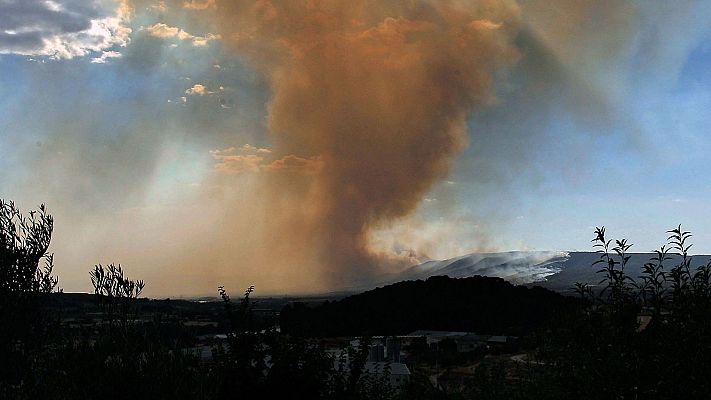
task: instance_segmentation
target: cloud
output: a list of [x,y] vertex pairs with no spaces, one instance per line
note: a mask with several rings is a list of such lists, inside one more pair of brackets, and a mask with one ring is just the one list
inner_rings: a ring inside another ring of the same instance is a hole
[[226,149],[209,151],[215,161],[215,170],[221,173],[232,174],[237,174],[247,172],[259,172],[263,165],[265,155],[272,154],[269,149],[258,148],[245,143],[241,148],[231,147]]
[[209,8],[216,8],[215,0],[202,0],[204,1],[196,0],[190,0],[183,3],[183,7],[187,9],[198,10],[205,10]]
[[248,172],[256,173],[260,172],[279,173],[296,172],[308,175],[318,172],[323,166],[322,160],[316,156],[307,158],[294,155],[287,155],[280,158],[274,158],[271,149],[261,148],[246,144],[239,148],[231,147],[226,149],[209,151],[216,163],[214,167],[217,172],[229,174],[238,174]]
[[246,144],[238,148],[234,147],[230,147],[225,149],[219,150],[214,150],[210,153],[222,156],[226,156],[240,154],[270,154],[273,152],[269,149],[256,147],[249,144]]
[[294,155],[288,155],[280,159],[275,160],[269,164],[263,166],[263,170],[270,172],[302,172],[306,174],[313,174],[319,172],[323,165],[321,158],[317,156],[305,158]]
[[0,3],[0,54],[14,54],[30,56],[45,56],[56,59],[69,59],[107,50],[117,46],[122,47],[127,45],[131,31],[128,24],[133,10],[122,0],[115,9],[108,10],[101,7],[98,3],[69,0],[44,1],[36,0],[7,0]]
[[92,58],[91,62],[94,63],[101,64],[106,63],[109,59],[122,57],[122,54],[118,52],[114,51],[105,51],[98,57]]
[[167,24],[161,23],[157,23],[153,25],[142,29],[147,32],[152,36],[160,38],[170,38],[178,36],[181,31],[179,28],[175,27],[168,26]]
[[196,95],[203,96],[203,95],[211,93],[212,92],[208,92],[205,86],[201,84],[195,84],[194,86],[190,88],[185,91],[185,94],[190,95]]
[[495,23],[489,20],[474,20],[468,25],[471,27],[477,29],[486,29],[493,30],[501,28],[502,24],[500,23]]
[[180,28],[171,26],[164,23],[156,23],[156,24],[146,27],[141,28],[141,30],[146,32],[152,36],[164,39],[171,38],[176,38],[182,41],[190,41],[194,47],[206,46],[211,41],[221,39],[221,36],[216,34],[208,33],[204,36],[198,36],[191,34]]
[[[193,95],[200,96],[206,96],[213,95],[225,92],[225,87],[220,85],[216,91],[212,91],[208,89],[205,85],[198,83],[187,89],[184,93],[189,96]],[[220,99],[220,104],[225,106],[227,102],[225,99]],[[248,149],[249,145],[245,145],[246,146],[240,149],[244,150]],[[186,80],[190,80],[188,77]],[[265,150],[264,148],[259,150]]]
[[197,36],[194,36],[191,38],[193,46],[206,46],[210,41],[217,40],[221,39],[221,36],[210,33],[206,35],[201,37]]
[[217,152],[211,152],[213,158],[217,161],[215,165],[215,170],[223,173],[236,174],[246,172],[259,172],[261,168],[264,158],[256,155],[243,155],[239,154],[231,155],[222,155]]
[[156,4],[151,5],[151,9],[156,11],[159,12],[166,12],[168,9],[166,2],[163,0],[161,0],[155,3]]
[[255,147],[248,144],[244,144],[246,145],[242,146],[241,151],[246,152],[250,152],[268,154],[272,153],[272,151],[268,149]]

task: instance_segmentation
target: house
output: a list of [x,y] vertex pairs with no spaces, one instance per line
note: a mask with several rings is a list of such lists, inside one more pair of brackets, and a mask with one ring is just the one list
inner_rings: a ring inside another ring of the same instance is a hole
[[460,336],[455,338],[455,342],[457,347],[457,352],[462,353],[474,351],[479,348],[486,346],[490,337],[489,335],[466,334],[468,335]]
[[444,339],[455,339],[459,337],[468,335],[468,332],[444,331],[417,330],[405,336],[408,337],[424,337],[426,340],[428,345],[432,346],[433,344],[435,345]]
[[490,345],[504,345],[508,343],[508,337],[506,336],[491,336],[486,342]]
[[[389,363],[390,371],[390,385],[393,389],[397,389],[408,382],[409,382],[411,373],[405,363]],[[366,362],[365,367],[365,373],[378,375],[383,373],[388,363],[389,362]]]
[[397,363],[401,362],[401,340],[396,337],[389,337],[385,339],[386,345],[385,352],[386,360],[393,362],[397,362]]
[[499,351],[516,351],[518,347],[518,337],[512,336],[492,336],[487,340],[487,344],[489,348]]

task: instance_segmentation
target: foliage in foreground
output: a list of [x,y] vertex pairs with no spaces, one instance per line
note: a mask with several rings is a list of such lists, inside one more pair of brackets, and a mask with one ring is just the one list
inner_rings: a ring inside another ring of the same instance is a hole
[[679,226],[669,231],[668,243],[655,252],[655,256],[646,263],[640,277],[630,277],[625,268],[630,258],[629,251],[631,244],[623,239],[613,241],[607,238],[604,227],[595,229],[594,245],[600,254],[600,259],[595,264],[601,277],[600,284],[595,287],[579,283],[576,287],[577,293],[591,304],[584,311],[571,315],[564,321],[546,333],[538,357],[543,364],[535,367],[534,377],[538,386],[545,388],[540,397],[593,399],[626,398],[665,399],[680,398],[706,398],[711,390],[711,383],[708,379],[711,373],[711,263],[693,267],[693,257],[689,254],[691,234]]
[[47,302],[47,295],[57,288],[57,278],[53,277],[53,255],[47,252],[53,230],[53,218],[48,214],[44,205],[27,216],[22,215],[13,202],[6,202],[0,199],[0,361],[0,399],[9,385],[18,385],[24,374],[32,368],[32,360],[40,356],[55,328],[48,316],[43,312],[42,305]]
[[539,345],[525,363],[503,358],[483,360],[467,383],[455,390],[440,388],[419,397],[413,392],[413,398],[484,399],[707,399],[711,390],[711,301],[711,263],[696,266],[689,252],[691,234],[679,226],[668,231],[668,243],[661,247],[645,265],[640,276],[631,276],[626,268],[631,256],[629,251],[632,245],[626,239],[608,240],[604,227],[596,229],[593,243],[600,256],[593,266],[600,277],[598,285],[576,283],[574,289],[587,306],[572,310],[539,334]]
[[264,326],[254,318],[250,296],[255,287],[248,288],[238,305],[234,305],[223,287],[219,288],[229,329],[227,341],[214,347],[215,363],[205,364],[188,347],[179,322],[163,320],[169,316],[156,315],[153,321],[140,320],[137,300],[145,286],[144,281],[128,279],[120,265],[96,265],[90,276],[103,322],[71,332],[60,325],[60,315],[46,313],[49,294],[55,290],[58,282],[52,275],[54,258],[48,252],[54,221],[43,206],[24,217],[13,203],[0,202],[0,321],[9,322],[0,324],[0,398],[103,399],[136,398],[165,399],[225,399],[257,396],[271,398],[352,399],[389,399],[396,396],[387,383],[387,370],[375,375],[366,373],[364,367],[370,341],[363,337],[360,348],[346,350],[339,361],[326,354],[319,343],[282,335],[272,326]]
[[[691,234],[678,227],[669,231],[668,243],[657,251],[638,277],[630,276],[627,267],[631,245],[625,239],[609,241],[604,228],[597,228],[593,241],[601,256],[595,264],[601,279],[599,285],[575,284],[583,306],[568,308],[565,315],[553,320],[538,336],[537,348],[526,363],[502,357],[483,358],[470,377],[453,388],[431,384],[427,372],[415,369],[411,383],[398,394],[387,385],[388,368],[380,374],[366,374],[364,367],[369,341],[363,337],[360,348],[346,348],[341,360],[328,356],[319,340],[285,335],[255,319],[250,298],[253,288],[249,288],[237,305],[232,302],[224,289],[220,288],[229,329],[227,340],[215,348],[215,363],[205,364],[189,350],[180,323],[158,314],[152,321],[140,320],[136,301],[145,283],[127,278],[119,265],[96,266],[90,273],[103,323],[71,332],[60,327],[59,316],[47,312],[48,295],[57,289],[52,255],[48,251],[54,221],[43,206],[24,217],[12,203],[0,201],[0,322],[0,341],[0,398],[104,399],[123,398],[218,399],[258,397],[277,398],[350,399],[623,399],[707,398],[711,387],[711,264],[696,266],[689,252]],[[458,314],[446,318],[467,318]]]

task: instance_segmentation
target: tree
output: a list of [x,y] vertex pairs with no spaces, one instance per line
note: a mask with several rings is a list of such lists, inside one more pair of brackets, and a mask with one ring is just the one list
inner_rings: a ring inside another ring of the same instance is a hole
[[49,326],[47,318],[41,311],[47,295],[56,289],[58,281],[52,274],[54,266],[52,254],[48,252],[53,230],[53,219],[43,203],[37,211],[30,211],[28,216],[23,215],[13,202],[0,199],[0,361],[0,397],[7,388],[21,380],[24,373],[32,368],[32,363],[44,339],[46,339]]
[[98,303],[108,322],[111,328],[117,320],[122,329],[126,330],[128,324],[136,315],[136,311],[131,307],[143,291],[145,284],[143,280],[132,280],[125,276],[122,268],[120,264],[117,265],[112,263],[105,268],[100,264],[96,265],[94,269],[90,272],[91,280]]
[[[48,253],[53,227],[53,217],[48,214],[44,204],[40,205],[39,210],[30,212],[28,217],[23,215],[13,202],[6,202],[0,198],[0,295],[6,296],[11,293],[18,294],[51,293],[58,284],[57,277],[52,277],[53,266],[53,254]],[[45,261],[44,268],[39,267],[41,260]]]

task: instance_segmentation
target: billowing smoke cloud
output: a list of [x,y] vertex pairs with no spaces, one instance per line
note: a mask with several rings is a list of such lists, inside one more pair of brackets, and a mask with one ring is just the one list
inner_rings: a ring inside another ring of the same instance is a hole
[[[218,169],[227,170],[225,161],[233,161],[239,170],[274,172],[262,175],[264,201],[271,218],[267,221],[269,237],[277,241],[290,241],[297,252],[310,254],[308,262],[320,266],[322,276],[337,286],[386,262],[367,247],[371,230],[411,213],[436,181],[446,176],[453,159],[466,144],[466,120],[470,112],[492,101],[492,74],[501,67],[514,63],[518,56],[512,42],[518,28],[517,6],[507,1],[353,1],[321,0],[298,2],[245,1],[218,1],[221,36],[263,74],[273,92],[268,108],[268,127],[273,151],[278,160],[259,168],[260,155],[212,153],[221,159]],[[296,166],[318,162],[318,168],[303,176],[295,176]],[[299,203],[301,211],[295,214],[286,211]]]
[[[90,290],[87,271],[94,263],[121,262],[133,275],[148,281],[147,295],[211,294],[220,283],[234,290],[255,283],[260,294],[328,290],[366,279],[379,266],[394,272],[396,263],[421,260],[423,256],[444,259],[475,251],[554,248],[583,246],[588,224],[600,223],[575,202],[548,204],[555,195],[609,184],[609,159],[624,159],[655,131],[661,153],[678,158],[668,148],[671,136],[686,146],[689,131],[704,139],[706,94],[680,102],[673,96],[655,105],[689,65],[688,56],[709,38],[708,5],[688,0],[678,2],[619,0],[469,0],[297,1],[133,0],[129,11],[122,1],[17,1],[3,2],[0,45],[0,92],[4,111],[0,117],[0,167],[12,173],[0,174],[0,197],[15,200],[25,209],[45,201],[58,221],[53,242],[61,284],[67,291]],[[650,175],[660,163],[639,161],[638,169],[615,168],[632,183]],[[601,146],[609,150],[602,163],[592,150]],[[684,112],[672,117],[666,103]],[[704,146],[690,146],[706,155]],[[643,140],[624,140],[634,134]]]

